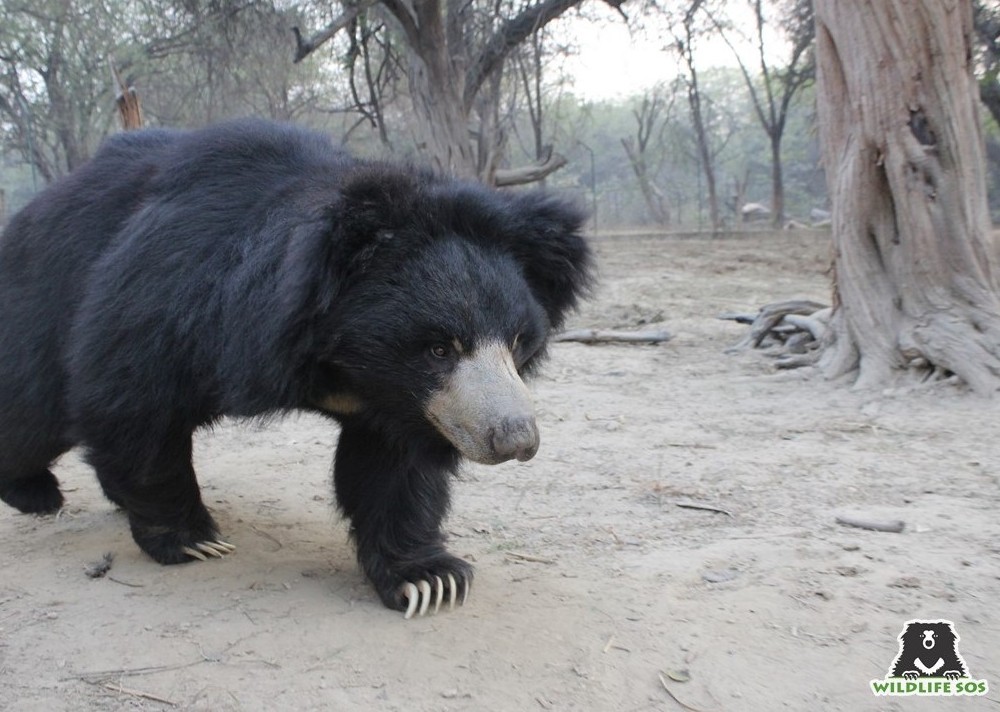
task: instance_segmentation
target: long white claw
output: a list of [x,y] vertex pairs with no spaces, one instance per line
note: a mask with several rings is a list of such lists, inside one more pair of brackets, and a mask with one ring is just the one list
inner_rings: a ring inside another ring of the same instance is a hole
[[410,619],[416,611],[420,596],[416,585],[409,582],[403,583],[402,594],[408,601],[407,609],[404,615],[404,619]]
[[434,614],[438,613],[443,599],[444,587],[442,579],[439,576],[435,576],[435,593]]
[[195,548],[208,555],[215,558],[222,558],[227,552],[220,551],[212,546],[210,542],[199,542],[195,544]]
[[417,585],[421,598],[421,603],[419,613],[418,615],[422,616],[426,614],[430,602],[431,590],[429,582],[425,580],[420,580]]
[[468,598],[470,590],[470,582],[468,578],[463,579],[463,593],[461,603],[462,606],[464,606]]
[[457,592],[457,583],[452,573],[447,574],[448,581],[449,601],[449,611],[454,609]]
[[200,551],[196,549],[186,546],[182,547],[182,551],[186,554],[202,561],[207,561],[207,557]]
[[211,545],[226,552],[226,553],[230,553],[236,550],[235,546],[229,543],[222,540],[216,540],[210,543]]

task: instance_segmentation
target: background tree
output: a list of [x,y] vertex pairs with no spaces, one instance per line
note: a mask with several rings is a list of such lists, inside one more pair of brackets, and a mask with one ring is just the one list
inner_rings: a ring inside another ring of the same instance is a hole
[[[782,167],[782,143],[793,96],[814,77],[814,66],[812,52],[814,29],[811,0],[787,0],[778,8],[782,15],[780,22],[773,22],[768,17],[763,0],[746,0],[753,17],[753,33],[752,37],[757,73],[751,72],[741,53],[733,44],[728,35],[733,29],[718,17],[713,17],[713,23],[737,60],[751,98],[754,111],[770,142],[772,186],[770,208],[774,227],[781,227],[785,217],[784,183]],[[788,47],[787,58],[781,65],[776,66],[769,60],[765,37],[769,28],[776,29],[774,25],[781,29]]]
[[671,117],[675,96],[661,84],[643,96],[638,107],[633,110],[636,131],[634,136],[622,138],[621,142],[633,171],[650,215],[654,222],[661,226],[669,226],[671,219],[669,200],[657,182],[665,157],[663,138],[664,130]]
[[118,90],[112,79],[109,61],[113,60],[129,84],[136,83],[148,122],[181,127],[202,124],[228,116],[251,114],[279,119],[296,119],[317,106],[319,86],[334,84],[316,69],[293,68],[287,60],[288,29],[294,15],[276,9],[266,0],[225,0],[207,3],[195,0],[5,0],[0,32],[0,135],[5,150],[19,155],[47,183],[84,162],[104,136],[116,126],[114,96]]
[[[511,130],[519,142],[522,152],[538,165],[545,166],[551,162],[558,128],[559,117],[558,108],[565,93],[567,82],[565,68],[561,64],[575,52],[573,46],[565,41],[558,41],[547,26],[538,30],[525,42],[516,48],[512,55],[512,82],[510,120]],[[513,163],[513,159],[508,153],[507,160]],[[529,140],[524,139],[525,134],[529,135]],[[526,125],[527,131],[521,128]]]
[[981,74],[979,85],[981,99],[995,121],[1000,125],[1000,8],[995,1],[977,0],[974,4],[974,25],[979,42],[980,52],[978,56],[981,66]]
[[46,183],[81,164],[89,155],[91,148],[110,126],[112,99],[111,76],[105,52],[95,51],[97,39],[106,44],[116,36],[114,8],[109,2],[90,2],[85,9],[78,2],[53,0],[26,0],[7,4],[0,28],[0,62],[3,68],[0,114],[5,125],[5,145],[22,156]]
[[708,28],[698,22],[706,0],[690,0],[674,30],[673,45],[684,67],[683,79],[686,85],[692,126],[699,158],[699,169],[705,180],[710,221],[713,232],[720,230],[722,225],[722,216],[718,194],[713,152],[710,140],[704,97],[699,82],[699,72],[695,52],[696,39],[706,33]]
[[361,14],[350,22],[347,29],[349,45],[344,62],[348,71],[348,84],[353,103],[350,109],[359,115],[357,122],[345,134],[345,141],[359,124],[366,123],[377,132],[380,143],[391,151],[392,147],[386,117],[387,107],[396,98],[400,69],[400,58],[386,24],[371,17],[367,14]]
[[[509,2],[418,0],[361,0],[345,6],[343,12],[313,35],[306,37],[296,28],[296,62],[301,61],[337,35],[359,14],[370,11],[386,12],[398,27],[405,50],[409,93],[419,136],[418,144],[436,168],[453,175],[479,178],[489,183],[496,183],[497,162],[485,154],[496,152],[503,138],[496,133],[492,113],[496,108],[497,78],[512,51],[547,24],[580,4],[583,0],[541,0],[523,5]],[[509,172],[501,182],[517,182],[519,176]],[[470,125],[477,125],[477,142],[470,140]],[[544,175],[548,167],[535,167],[532,175]],[[604,0],[617,8],[623,0]]]
[[902,369],[915,368],[957,374],[979,393],[993,393],[1000,385],[1000,289],[997,248],[988,225],[977,83],[974,75],[972,7],[969,0],[815,0],[819,123],[832,201],[835,250],[835,309],[821,365],[831,377],[856,371],[858,386],[882,385]]

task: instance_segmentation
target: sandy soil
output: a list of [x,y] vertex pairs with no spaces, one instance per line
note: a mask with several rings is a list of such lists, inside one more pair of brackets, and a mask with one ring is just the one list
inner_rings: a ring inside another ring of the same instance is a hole
[[[478,577],[467,607],[410,622],[381,606],[356,569],[343,523],[332,509],[328,474],[337,430],[321,420],[301,417],[261,428],[234,422],[197,438],[196,461],[207,500],[237,552],[224,560],[170,568],[156,566],[133,546],[123,517],[101,496],[92,474],[72,453],[57,466],[70,503],[58,517],[36,518],[0,510],[0,709],[5,710],[406,710],[682,710],[661,684],[660,674],[677,700],[698,710],[993,710],[1000,699],[1000,457],[999,406],[943,384],[862,394],[804,371],[776,373],[765,353],[725,354],[747,327],[714,319],[718,312],[754,310],[764,303],[798,296],[828,302],[825,237],[783,234],[728,239],[608,238],[597,241],[603,286],[573,321],[574,326],[626,327],[655,322],[676,335],[661,346],[557,344],[544,375],[535,382],[544,445],[532,463],[465,469],[448,524],[453,550],[478,565]],[[970,672],[997,689],[986,699],[878,700],[868,682],[884,676],[897,650],[896,636],[911,617],[953,619]],[[837,525],[836,514],[906,521],[904,533],[876,533]],[[108,578],[89,579],[83,569],[109,551],[116,556]],[[724,509],[718,512],[677,506],[690,501]]]

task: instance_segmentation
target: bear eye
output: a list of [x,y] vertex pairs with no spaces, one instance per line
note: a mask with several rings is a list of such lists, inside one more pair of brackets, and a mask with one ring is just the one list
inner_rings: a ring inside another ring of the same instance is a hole
[[450,356],[451,350],[447,344],[437,343],[439,344],[433,344],[430,348],[430,354],[437,359],[446,359]]
[[536,354],[540,345],[536,335],[531,330],[519,332],[515,337],[511,346],[511,352],[514,358],[516,366],[520,368]]

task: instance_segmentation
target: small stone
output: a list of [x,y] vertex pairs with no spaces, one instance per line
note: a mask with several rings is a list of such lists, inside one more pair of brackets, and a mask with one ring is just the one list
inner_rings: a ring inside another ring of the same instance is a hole
[[710,569],[702,572],[701,576],[706,582],[713,583],[721,583],[731,581],[738,577],[739,573],[736,569],[729,568],[723,569]]

